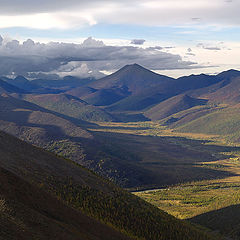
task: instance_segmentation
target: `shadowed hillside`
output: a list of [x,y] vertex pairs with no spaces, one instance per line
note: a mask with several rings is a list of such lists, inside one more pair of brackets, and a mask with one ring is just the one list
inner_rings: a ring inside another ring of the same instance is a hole
[[78,240],[82,239],[86,240],[115,239],[124,240],[131,239],[122,234],[84,214],[80,211],[75,210],[69,207],[54,196],[51,195],[35,184],[31,184],[14,174],[0,167],[0,179],[1,183],[0,188],[0,239],[8,240],[17,239],[21,240],[30,239],[35,239],[40,240],[49,239],[53,240],[57,239],[62,240]]
[[0,94],[3,93],[26,93],[26,91],[17,87],[6,82],[0,79]]
[[189,219],[191,222],[199,224],[215,231],[217,231],[226,236],[232,238],[230,239],[238,240],[240,237],[240,206],[238,205],[233,205],[228,207],[213,211],[205,213]]

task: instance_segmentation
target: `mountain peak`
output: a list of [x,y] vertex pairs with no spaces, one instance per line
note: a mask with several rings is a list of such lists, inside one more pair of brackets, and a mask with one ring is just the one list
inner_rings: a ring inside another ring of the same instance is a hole
[[140,65],[136,63],[133,64],[124,65],[126,66],[124,67],[138,68],[145,68]]
[[137,71],[142,71],[140,72],[144,71],[151,72],[151,71],[136,63],[132,64],[126,65],[117,71],[117,72],[124,71],[132,71],[136,72]]
[[145,68],[138,64],[135,63],[130,65],[126,65],[119,70],[114,73],[94,82],[89,85],[89,86],[94,88],[97,89],[107,89],[111,88],[120,89],[127,89],[129,93],[130,92],[134,93],[140,91],[141,91],[147,87],[150,87],[155,86],[161,83],[166,81],[173,80],[173,79],[166,76],[160,75],[149,70]]
[[229,69],[231,70],[224,71],[218,74],[217,76],[223,78],[221,77],[225,78],[229,78],[236,77],[240,76],[240,71],[233,69]]

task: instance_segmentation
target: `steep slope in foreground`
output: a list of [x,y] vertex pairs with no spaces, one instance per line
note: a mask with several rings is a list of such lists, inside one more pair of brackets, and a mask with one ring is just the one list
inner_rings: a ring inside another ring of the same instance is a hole
[[84,214],[69,207],[57,199],[35,185],[30,184],[12,173],[0,167],[0,179],[1,183],[0,188],[0,239],[9,240],[16,239],[21,240],[30,239],[45,240],[43,239],[74,240],[98,240],[113,239],[126,240],[130,238],[91,218]]
[[[206,234],[201,232],[197,229],[186,222],[180,221],[127,192],[116,187],[112,184],[92,173],[71,162],[39,149],[6,134],[0,131],[0,167],[6,169],[0,172],[1,176],[1,195],[4,195],[1,201],[2,208],[7,210],[9,197],[20,194],[19,205],[14,205],[14,201],[10,201],[9,207],[15,206],[17,211],[20,204],[25,204],[24,206],[30,207],[33,212],[37,210],[55,220],[54,226],[58,225],[60,220],[58,215],[59,211],[52,213],[55,208],[48,212],[48,202],[54,205],[56,200],[48,198],[42,202],[41,197],[35,192],[38,191],[41,196],[41,191],[47,191],[56,196],[77,211],[82,211],[93,217],[111,225],[129,235],[139,237],[136,239],[157,240],[181,240],[185,239],[198,240],[213,239]],[[20,229],[16,227],[14,222],[11,222],[9,226],[2,224],[1,228],[5,227],[6,232],[11,233]],[[16,175],[20,178],[31,183],[34,187],[33,194],[28,194],[32,187],[27,183],[23,183],[23,180],[18,181],[12,174]],[[121,236],[117,237],[102,236],[97,239],[125,239]],[[36,201],[36,205],[31,205],[35,193],[41,202]],[[75,217],[74,213],[69,219],[67,215],[66,221],[71,225],[71,219]],[[21,222],[16,222],[20,228],[28,227]],[[3,184],[6,180],[3,178],[8,178],[8,185]],[[64,223],[60,223],[62,228],[67,227]],[[41,218],[37,218],[42,225],[46,222],[41,222]],[[93,229],[97,231],[96,225],[92,225]],[[11,192],[8,192],[8,186],[11,187]],[[39,231],[44,232],[44,227]],[[51,239],[48,235],[45,239]],[[41,190],[37,190],[38,185]],[[33,221],[30,217],[28,221]],[[73,237],[67,239],[76,239]],[[15,214],[19,214],[18,210]],[[42,206],[45,209],[41,210]],[[7,219],[4,223],[7,223]],[[10,172],[10,174],[6,170]]]

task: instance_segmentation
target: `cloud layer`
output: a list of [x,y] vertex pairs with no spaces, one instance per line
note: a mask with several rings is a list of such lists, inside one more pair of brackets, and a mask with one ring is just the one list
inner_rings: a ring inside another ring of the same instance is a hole
[[192,62],[187,61],[183,61],[180,55],[164,52],[160,46],[155,47],[143,48],[135,46],[110,46],[106,45],[101,41],[96,40],[90,37],[85,40],[82,44],[51,42],[46,44],[42,43],[35,43],[33,40],[29,39],[20,44],[19,41],[15,40],[8,41],[0,37],[0,75],[12,75],[37,76],[37,74],[57,74],[61,76],[68,75],[74,75],[82,77],[86,77],[93,76],[98,78],[102,76],[102,72],[111,72],[122,67],[127,64],[137,63],[153,70],[182,69],[197,68],[199,66]]
[[0,0],[1,7],[0,10],[0,27],[5,28],[18,26],[22,27],[45,28],[67,28],[78,27],[87,24],[93,25],[97,23],[134,24],[162,26],[168,24],[196,24],[221,25],[240,25],[239,11],[240,5],[240,1],[218,0],[167,0],[151,0],[134,0],[130,1],[122,0],[114,0],[110,1],[106,0],[99,0],[85,1],[71,0],[67,1],[61,0],[53,0],[49,1],[45,0],[40,1],[20,0],[13,0],[9,1],[5,0]]

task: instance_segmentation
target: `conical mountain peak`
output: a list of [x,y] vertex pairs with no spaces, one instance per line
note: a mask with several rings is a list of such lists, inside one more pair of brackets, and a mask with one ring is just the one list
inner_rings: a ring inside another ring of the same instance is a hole
[[101,79],[96,81],[93,83],[88,86],[90,86],[96,89],[122,88],[127,89],[131,92],[135,92],[140,91],[148,87],[154,86],[159,84],[165,81],[173,80],[173,79],[166,76],[160,75],[149,70],[135,63],[136,64],[126,65],[122,68],[114,73]]

